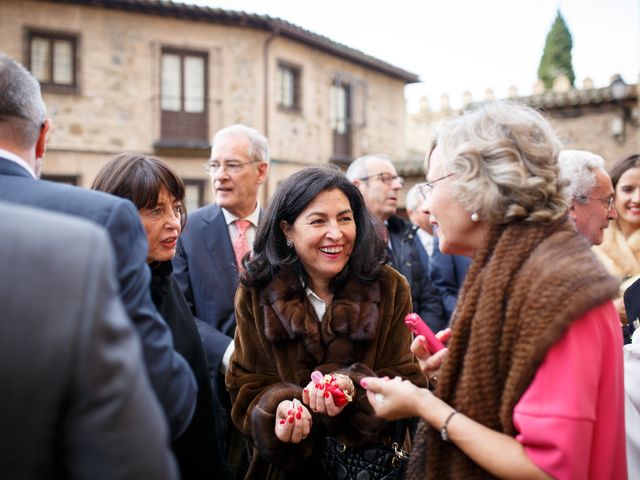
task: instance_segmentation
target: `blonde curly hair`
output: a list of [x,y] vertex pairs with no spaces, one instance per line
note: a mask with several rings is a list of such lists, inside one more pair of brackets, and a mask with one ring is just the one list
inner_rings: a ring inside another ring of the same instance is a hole
[[442,149],[445,159],[445,171],[454,174],[453,188],[457,198],[469,212],[476,212],[484,219],[493,224],[505,224],[519,221],[549,223],[566,214],[567,207],[564,191],[565,182],[560,180],[558,158],[562,145],[553,129],[540,113],[527,106],[506,101],[487,102],[444,124],[438,136],[437,143]]

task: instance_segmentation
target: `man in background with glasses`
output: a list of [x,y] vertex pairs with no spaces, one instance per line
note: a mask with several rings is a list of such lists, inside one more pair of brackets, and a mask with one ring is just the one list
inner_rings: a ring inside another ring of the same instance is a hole
[[400,191],[404,184],[404,179],[398,175],[392,161],[385,155],[366,155],[353,161],[345,174],[360,191],[369,210],[386,226],[388,251],[387,262],[406,277],[411,287],[414,312],[418,313],[429,326],[436,331],[446,327],[447,322],[444,315],[438,292],[432,284],[429,277],[429,258],[416,233],[418,226],[412,224],[395,215]]
[[[233,340],[236,326],[234,303],[242,257],[252,249],[260,214],[258,202],[258,189],[266,180],[270,156],[267,139],[255,129],[242,125],[233,125],[217,132],[212,141],[211,157],[205,165],[205,170],[209,173],[216,202],[190,213],[185,229],[178,241],[176,255],[173,260],[175,277],[186,298],[195,317],[212,374],[212,382],[215,393],[227,411],[228,430],[234,432],[234,428],[229,420],[230,402],[223,378],[235,346]],[[236,431],[226,438],[229,460],[238,477],[247,462],[245,447]]]
[[569,216],[575,224],[578,231],[583,236],[593,245],[600,245],[603,240],[604,230],[609,227],[609,222],[617,218],[617,213],[614,207],[614,191],[611,179],[605,169],[605,164],[603,158],[588,151],[572,150],[564,150],[559,154],[560,177],[568,183],[565,191],[569,208]]

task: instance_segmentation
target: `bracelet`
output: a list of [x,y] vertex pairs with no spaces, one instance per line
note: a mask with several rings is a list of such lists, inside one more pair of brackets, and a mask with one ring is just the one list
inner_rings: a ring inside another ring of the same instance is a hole
[[450,421],[455,414],[459,413],[459,412],[455,410],[449,414],[444,423],[440,431],[440,434],[443,441],[447,442],[451,441],[450,440],[447,428]]
[[355,386],[351,378],[347,375],[338,373],[334,373],[333,376],[336,380],[339,378],[348,384],[347,388],[342,390],[348,402],[351,402],[355,396]]

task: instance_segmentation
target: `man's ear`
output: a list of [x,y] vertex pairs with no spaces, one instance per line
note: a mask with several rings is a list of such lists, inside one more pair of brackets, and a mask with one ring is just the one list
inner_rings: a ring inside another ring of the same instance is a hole
[[36,159],[44,157],[46,149],[46,142],[48,133],[51,127],[51,119],[47,118],[43,123],[40,130],[36,143],[35,148],[35,153]]
[[257,184],[260,185],[266,180],[268,169],[268,164],[263,162],[258,165],[258,171]]

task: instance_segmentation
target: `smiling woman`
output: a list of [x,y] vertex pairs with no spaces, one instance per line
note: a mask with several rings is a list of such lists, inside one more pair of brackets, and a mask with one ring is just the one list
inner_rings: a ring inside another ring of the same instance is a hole
[[[359,191],[339,170],[328,168],[307,168],[289,177],[274,195],[258,229],[252,258],[244,257],[245,270],[236,297],[236,326],[235,348],[226,377],[226,383],[233,401],[232,419],[243,434],[250,438],[256,449],[247,478],[281,478],[284,471],[292,478],[321,479],[332,478],[321,456],[331,441],[348,445],[380,446],[390,440],[395,423],[380,419],[373,414],[361,389],[355,387],[364,375],[401,376],[422,384],[426,383],[408,349],[412,337],[402,320],[412,307],[408,283],[399,273],[385,265],[385,245],[377,234]],[[311,373],[316,377],[325,381],[311,381]]]

